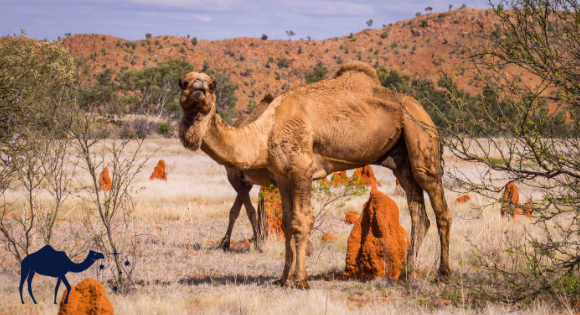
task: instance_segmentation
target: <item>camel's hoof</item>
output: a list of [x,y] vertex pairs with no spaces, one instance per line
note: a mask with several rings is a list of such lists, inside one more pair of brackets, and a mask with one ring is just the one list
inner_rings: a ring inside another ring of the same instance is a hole
[[225,238],[223,239],[222,239],[220,243],[216,248],[217,249],[222,249],[224,251],[229,251],[230,247],[230,240]]
[[274,280],[273,285],[282,287],[286,287],[290,285],[289,284],[288,280],[287,280],[280,279],[275,281]]
[[309,290],[310,288],[309,284],[307,280],[302,280],[300,281],[295,281],[294,286],[295,288],[305,290]]
[[439,282],[446,283],[450,281],[450,278],[451,274],[448,268],[444,270],[439,270],[437,274],[437,282]]

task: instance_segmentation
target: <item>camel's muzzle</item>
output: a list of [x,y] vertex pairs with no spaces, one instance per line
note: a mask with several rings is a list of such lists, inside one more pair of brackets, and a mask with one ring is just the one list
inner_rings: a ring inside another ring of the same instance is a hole
[[207,82],[204,80],[196,79],[193,84],[192,86],[191,97],[195,100],[200,101],[205,99],[205,94],[207,90]]

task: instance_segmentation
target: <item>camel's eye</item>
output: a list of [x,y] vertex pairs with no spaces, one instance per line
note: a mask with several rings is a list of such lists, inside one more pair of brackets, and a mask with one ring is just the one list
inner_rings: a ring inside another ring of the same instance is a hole
[[184,90],[188,87],[189,83],[189,82],[181,78],[179,78],[178,83],[179,87],[183,90]]

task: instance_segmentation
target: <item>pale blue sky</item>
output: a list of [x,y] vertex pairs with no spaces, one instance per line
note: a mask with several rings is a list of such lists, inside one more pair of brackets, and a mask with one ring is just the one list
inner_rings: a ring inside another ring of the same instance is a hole
[[401,1],[343,0],[339,1],[327,0],[298,0],[294,1],[266,0],[57,0],[50,1],[29,0],[0,0],[0,31],[3,35],[19,33],[21,29],[26,29],[29,35],[41,39],[45,38],[54,39],[67,33],[104,33],[130,40],[142,39],[147,32],[157,35],[174,35],[183,36],[190,34],[198,38],[211,40],[238,37],[259,37],[266,33],[270,39],[286,39],[285,30],[293,30],[296,34],[295,39],[311,36],[314,40],[346,35],[367,28],[365,22],[370,19],[374,20],[373,28],[378,28],[382,25],[413,17],[417,11],[424,13],[424,7],[433,6],[433,11],[443,12],[448,10],[449,4],[453,4],[454,9],[458,8],[464,3],[470,8],[490,8],[487,0],[466,0],[462,1],[440,0],[407,0]]

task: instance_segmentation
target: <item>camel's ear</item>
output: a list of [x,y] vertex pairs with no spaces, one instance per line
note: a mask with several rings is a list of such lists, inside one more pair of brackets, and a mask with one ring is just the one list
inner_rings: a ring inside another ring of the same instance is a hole
[[209,91],[213,93],[213,92],[217,86],[217,81],[213,81],[210,85],[209,83]]
[[178,83],[179,87],[183,90],[185,90],[188,86],[189,82],[181,78],[179,78]]

